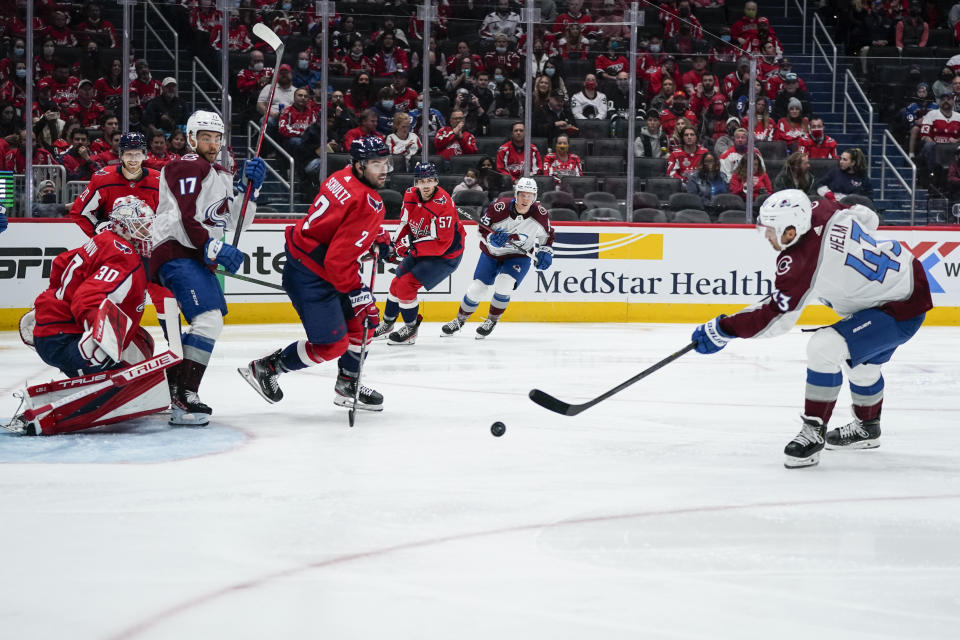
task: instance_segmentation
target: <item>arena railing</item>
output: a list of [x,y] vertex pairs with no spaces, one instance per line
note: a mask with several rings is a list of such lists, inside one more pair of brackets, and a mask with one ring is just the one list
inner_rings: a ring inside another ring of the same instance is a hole
[[[262,140],[268,144],[277,152],[279,156],[288,162],[288,180],[285,180],[270,162],[266,163],[268,173],[273,174],[287,192],[289,197],[288,204],[292,213],[295,206],[295,167],[294,158],[278,143],[265,133]],[[260,127],[255,121],[248,121],[247,126],[246,144],[248,157],[253,157],[256,151],[256,138],[260,132]]]
[[77,197],[79,197],[86,188],[90,181],[68,181],[65,186],[66,198],[65,203],[70,207]]
[[[847,133],[848,108],[857,119],[867,135],[866,142],[868,166],[868,176],[872,168],[872,156],[874,108],[850,70],[846,68],[844,82],[843,127],[843,134]],[[866,107],[866,120],[854,101],[856,96],[849,91],[851,83]]]
[[[811,72],[815,74],[818,55],[817,51],[832,75],[831,84],[831,111],[836,111],[837,59],[837,47],[826,28],[819,15],[814,14],[812,32]],[[832,50],[832,60],[824,46],[825,45],[829,46]],[[818,31],[822,32],[823,43],[818,37]]]
[[[793,0],[793,4],[797,9],[801,16],[801,22],[802,46],[801,53],[806,56],[807,42],[806,36],[807,32],[807,25],[808,7],[807,0],[799,1],[801,0]],[[784,5],[784,17],[789,17],[789,12],[788,6],[789,4],[789,0],[785,0]]]
[[[144,4],[144,38],[143,47],[146,51],[148,40],[148,35],[152,35],[157,41],[161,49],[172,59],[174,68],[174,78],[180,83],[179,69],[179,33],[170,23],[151,0],[147,0]],[[173,49],[167,46],[168,39],[161,35],[153,26],[157,23],[162,24],[172,34]]]
[[212,110],[222,117],[223,113],[220,103],[214,100],[200,85],[198,81],[198,67],[202,78],[204,75],[213,85],[217,91],[217,98],[219,98],[222,85],[220,78],[216,76],[201,62],[199,58],[195,57],[192,62],[191,67],[191,102],[194,109],[200,108],[197,99],[198,92],[203,102],[207,103]]
[[[916,164],[903,149],[889,130],[885,130],[881,150],[881,170],[880,193],[881,200],[885,197],[885,185],[886,171],[888,167],[895,177],[910,194],[910,226],[915,225],[916,184],[917,172]],[[909,184],[901,171],[893,163],[887,152],[887,144],[889,140],[893,148],[906,162],[911,172],[911,176]]]

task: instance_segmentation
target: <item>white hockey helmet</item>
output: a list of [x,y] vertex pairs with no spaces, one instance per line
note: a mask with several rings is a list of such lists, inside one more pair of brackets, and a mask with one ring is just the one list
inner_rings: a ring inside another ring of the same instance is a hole
[[186,128],[187,143],[195,151],[197,142],[196,137],[200,131],[211,131],[219,133],[223,135],[225,131],[224,123],[220,115],[214,112],[208,111],[198,110],[191,115],[187,121]]
[[120,235],[130,240],[139,254],[145,257],[149,257],[152,251],[153,243],[151,229],[156,213],[147,203],[133,195],[129,195],[116,199],[109,217],[113,224],[113,230]]
[[[793,245],[806,233],[811,229],[812,206],[809,198],[803,191],[796,189],[788,189],[773,193],[764,201],[760,209],[757,224],[760,231],[768,237],[773,236],[783,249]],[[795,238],[787,244],[783,244],[783,233],[790,227],[794,228],[796,232]]]
[[523,177],[518,179],[514,186],[514,192],[515,196],[522,192],[528,192],[533,193],[535,201],[538,194],[538,187],[536,182],[533,178],[527,177]]

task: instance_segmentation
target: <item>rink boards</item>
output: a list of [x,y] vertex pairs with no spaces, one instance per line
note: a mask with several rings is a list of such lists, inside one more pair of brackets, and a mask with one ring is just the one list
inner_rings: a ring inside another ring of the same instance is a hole
[[[751,226],[610,224],[558,223],[556,229],[554,263],[548,271],[531,271],[513,295],[505,321],[661,322],[700,322],[721,313],[732,313],[769,293],[774,282],[774,252]],[[45,220],[41,221],[14,221],[0,237],[0,329],[13,329],[22,314],[45,287],[53,257],[86,241],[84,234],[70,221]],[[883,227],[877,236],[897,240],[920,260],[928,274],[936,308],[928,314],[927,324],[960,325],[960,229]],[[298,322],[298,317],[283,292],[267,286],[228,278],[223,283],[229,307],[228,323]],[[279,286],[285,257],[283,232],[287,223],[256,223],[242,237],[240,246],[249,256],[239,274]],[[421,294],[421,311],[427,321],[445,321],[454,316],[480,256],[478,227],[468,224],[466,250],[458,271],[433,290]],[[834,321],[837,315],[825,307],[816,305],[806,309],[800,322],[816,324]],[[379,301],[385,300],[392,276],[389,264],[378,272],[375,289]],[[481,303],[477,318],[486,314],[486,300]],[[156,322],[149,307],[146,321]]]

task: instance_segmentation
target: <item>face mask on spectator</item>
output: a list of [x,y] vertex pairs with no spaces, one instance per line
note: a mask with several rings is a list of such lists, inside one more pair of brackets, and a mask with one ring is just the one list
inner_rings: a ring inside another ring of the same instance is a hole
[[298,60],[298,65],[299,69],[304,70],[308,69],[309,67],[309,61],[307,60]]
[[629,79],[618,79],[617,84],[619,88],[623,93],[629,90]]
[[824,135],[824,129],[811,129],[810,133],[813,138],[818,141],[823,139]]
[[57,197],[55,192],[47,192],[40,195],[42,196],[40,198],[42,204],[51,204],[56,203]]
[[422,101],[418,101],[417,106],[417,108],[422,110],[423,108],[423,103]]
[[382,106],[386,109],[390,109],[393,108],[394,103],[395,102],[391,99],[387,100],[382,100],[381,102]]
[[661,48],[660,44],[651,44],[649,48],[650,52],[653,53],[659,53],[661,49]]
[[468,176],[464,177],[463,181],[466,186],[471,187],[476,183],[476,180],[472,177]]
[[596,81],[592,80],[586,80],[583,85],[585,89],[592,90],[596,89],[597,83],[596,85]]
[[494,77],[494,81],[498,84],[504,82],[505,78],[503,75],[497,74]]
[[253,70],[258,72],[262,71],[264,67],[264,63],[262,62],[257,62],[253,64]]
[[734,144],[734,149],[735,147],[736,152],[743,154],[746,153],[747,144]]
[[496,46],[496,52],[500,54],[503,54],[507,52],[507,47],[502,46],[498,46],[497,48]]
[[548,67],[544,69],[544,73],[549,77],[553,77],[556,73],[556,69]]
[[18,48],[14,48],[14,55],[17,57],[21,57],[25,55],[25,50],[24,48],[16,47]]
[[283,11],[290,11],[292,7],[292,3],[290,2],[285,2],[281,4]]
[[691,12],[689,8],[680,8],[679,11],[679,16],[684,17],[689,17]]
[[25,78],[26,76],[26,69],[17,69],[16,72],[16,76],[19,78]]
[[721,35],[721,40],[726,43],[730,43],[732,39],[731,35],[729,34],[725,34]]

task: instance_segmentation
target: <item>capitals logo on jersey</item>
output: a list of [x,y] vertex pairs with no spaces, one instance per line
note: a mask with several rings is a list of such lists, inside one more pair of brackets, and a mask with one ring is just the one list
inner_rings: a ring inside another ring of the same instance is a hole
[[434,202],[439,205],[445,205],[447,202],[447,197],[442,195],[434,199]]
[[367,199],[368,203],[372,209],[378,213],[380,213],[383,207],[383,202],[375,198],[368,194]]

